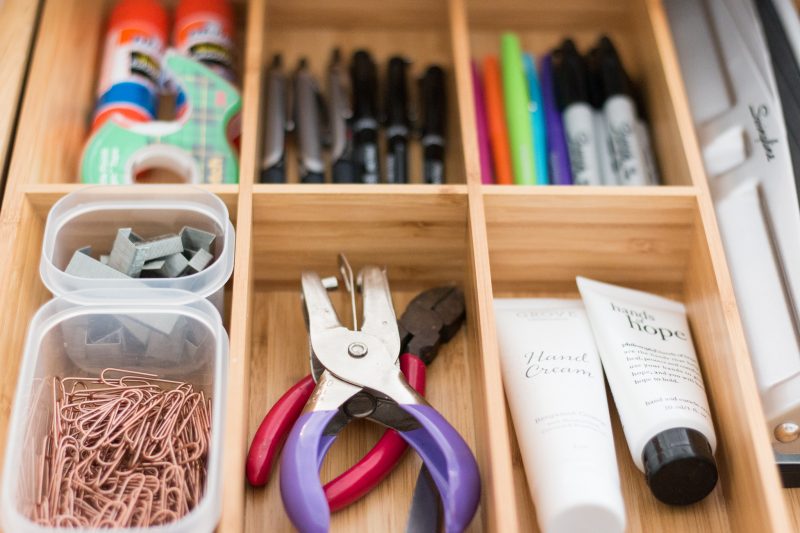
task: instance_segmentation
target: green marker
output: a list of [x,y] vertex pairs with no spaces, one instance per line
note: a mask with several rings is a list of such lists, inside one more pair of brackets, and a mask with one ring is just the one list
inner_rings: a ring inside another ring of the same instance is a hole
[[528,104],[528,92],[526,84],[522,55],[518,35],[511,33],[504,33],[501,38],[501,65],[506,118],[509,131],[509,140],[515,184],[535,185],[537,180],[533,152],[533,135]]

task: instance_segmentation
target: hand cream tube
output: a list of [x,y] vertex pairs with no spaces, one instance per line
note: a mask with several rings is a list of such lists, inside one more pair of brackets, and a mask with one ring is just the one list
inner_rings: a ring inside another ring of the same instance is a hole
[[716,484],[718,475],[713,453],[717,444],[705,391],[683,304],[651,294],[578,277],[577,281],[599,349],[602,362],[623,427],[627,442],[635,464],[645,474],[652,492],[660,501],[675,505],[686,505],[700,500],[710,493]]
[[622,533],[625,529],[625,515],[601,364],[583,306],[579,300],[521,299],[495,299],[496,320],[505,388],[528,481],[542,533]]

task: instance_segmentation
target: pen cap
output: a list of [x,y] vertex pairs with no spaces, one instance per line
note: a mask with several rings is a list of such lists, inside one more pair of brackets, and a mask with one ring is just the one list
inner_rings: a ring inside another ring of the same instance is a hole
[[387,83],[385,107],[385,112],[386,124],[390,126],[403,125],[407,125],[408,121],[408,104],[407,75],[408,63],[403,57],[395,56],[389,60],[386,79]]
[[681,427],[668,429],[659,433],[645,445],[642,455],[647,481],[652,493],[662,502],[673,505],[688,505],[701,500],[711,492],[717,483],[718,474],[710,443],[703,434],[695,430]]
[[574,42],[570,39],[565,39],[560,47],[553,52],[553,60],[554,77],[558,107],[561,112],[575,102],[589,102],[588,72],[585,61],[576,48]]
[[602,79],[600,74],[599,63],[599,49],[595,47],[588,53],[586,62],[587,66],[589,89],[589,99],[592,106],[596,109],[601,109],[605,101],[606,97]]
[[422,115],[422,135],[435,135],[444,136],[445,128],[445,111],[446,107],[445,90],[445,77],[444,70],[440,67],[435,65],[427,68],[423,76],[420,81],[420,92]]
[[377,74],[376,65],[371,56],[366,50],[359,50],[354,53],[350,67],[353,95],[353,117],[356,119],[367,117],[373,118],[377,116]]
[[604,93],[606,98],[616,95],[622,95],[631,96],[632,94],[629,78],[622,64],[621,60],[613,43],[607,36],[602,36],[598,43],[596,56],[598,72],[601,80]]

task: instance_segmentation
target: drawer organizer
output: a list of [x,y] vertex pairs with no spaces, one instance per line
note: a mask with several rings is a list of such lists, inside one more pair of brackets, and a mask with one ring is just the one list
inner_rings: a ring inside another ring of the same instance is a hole
[[[574,280],[576,274],[672,296],[686,302],[718,434],[719,485],[704,502],[685,508],[666,507],[653,498],[630,458],[615,413],[613,417],[630,532],[786,531],[800,526],[800,492],[782,489],[775,467],[666,18],[660,0],[393,0],[389,1],[253,0],[237,5],[242,54],[243,122],[239,185],[205,186],[227,204],[237,231],[234,277],[226,288],[227,326],[231,341],[224,460],[221,532],[290,531],[275,479],[264,489],[250,489],[244,481],[244,458],[249,441],[269,405],[308,371],[306,334],[299,302],[299,274],[304,269],[335,273],[337,252],[344,251],[355,268],[368,262],[386,263],[398,310],[419,290],[454,280],[466,290],[468,326],[444,348],[429,372],[429,399],[465,437],[477,455],[483,482],[482,500],[471,531],[536,531],[535,511],[526,484],[501,381],[492,302],[494,296],[577,296]],[[481,186],[469,60],[496,51],[500,33],[508,28],[519,33],[524,49],[539,54],[570,33],[582,47],[605,31],[613,37],[632,76],[643,89],[664,186],[642,188]],[[419,153],[412,153],[412,185],[298,185],[294,158],[289,154],[289,184],[256,184],[261,156],[264,71],[275,52],[282,52],[288,66],[304,55],[319,74],[335,45],[347,53],[360,46],[369,47],[379,61],[400,50],[420,65],[440,61],[450,77],[447,185],[420,185]],[[49,296],[37,272],[45,218],[56,200],[79,187],[75,180],[91,107],[107,4],[104,0],[44,0],[1,213],[0,267],[3,334],[0,338],[0,449],[5,446],[8,419],[28,321]],[[369,497],[333,517],[334,531],[403,531],[419,461],[411,456]],[[364,454],[380,433],[375,427],[355,424],[337,441],[322,468],[322,479],[329,479]]]

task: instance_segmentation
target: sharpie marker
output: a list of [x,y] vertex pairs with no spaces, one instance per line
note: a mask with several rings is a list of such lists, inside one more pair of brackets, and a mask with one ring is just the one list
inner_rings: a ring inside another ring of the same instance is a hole
[[531,122],[528,110],[528,97],[521,50],[518,36],[511,33],[506,33],[501,36],[501,67],[506,118],[508,128],[511,159],[515,184],[532,185],[537,183],[533,151],[533,134]]
[[307,64],[307,60],[303,58],[299,63],[294,75],[294,113],[295,133],[297,142],[300,180],[303,183],[324,183],[324,162],[322,158],[322,136],[320,107],[321,97],[316,81]]
[[445,180],[445,166],[444,162],[445,148],[446,103],[445,96],[445,74],[441,67],[435,65],[427,68],[420,82],[420,91],[422,122],[423,172],[424,182],[431,184],[443,184]]
[[377,92],[378,86],[376,65],[369,53],[363,50],[358,50],[353,56],[350,69],[353,94],[353,114],[352,125],[355,157],[360,183],[376,184],[380,182],[378,139],[378,119]]
[[488,121],[485,104],[485,100],[481,76],[477,64],[473,59],[472,64],[472,72],[473,92],[476,117],[476,124],[478,140],[481,171],[481,180],[482,184],[490,184],[494,183],[492,167],[490,142],[488,128]]
[[642,147],[637,131],[637,119],[635,105],[631,96],[631,90],[627,75],[624,70],[617,52],[609,38],[604,36],[599,40],[597,57],[599,72],[606,98],[603,107],[620,185],[648,185],[649,179],[644,159]]
[[606,99],[602,81],[599,70],[598,49],[594,47],[588,54],[587,63],[589,75],[589,95],[593,110],[593,114],[602,182],[606,185],[620,185],[619,181],[609,134],[603,109],[603,105]]
[[408,154],[409,124],[407,86],[407,77],[408,61],[402,57],[396,56],[390,59],[388,64],[387,75],[385,108],[387,149],[386,158],[386,183],[406,183],[408,179]]
[[328,118],[330,133],[330,156],[332,164],[332,183],[357,183],[356,165],[353,158],[352,137],[352,132],[350,128],[350,121],[352,114],[349,98],[346,73],[341,64],[341,58],[339,49],[334,49],[328,69],[328,90],[329,94],[328,111]]
[[265,129],[265,139],[260,178],[260,183],[282,183],[286,181],[285,172],[285,138],[286,132],[290,127],[290,121],[288,103],[288,80],[283,71],[281,56],[276,53],[267,74],[267,111]]
[[553,52],[553,63],[558,103],[562,115],[567,142],[574,185],[602,185],[593,112],[589,100],[587,68],[583,58],[578,52],[572,40],[566,39],[560,48]]
[[549,184],[547,156],[547,138],[541,89],[536,68],[536,62],[531,54],[523,54],[524,67],[527,81],[529,101],[529,112],[531,116],[533,135],[533,145],[536,182],[539,186]]
[[543,57],[541,68],[541,79],[542,99],[546,123],[548,158],[550,178],[550,182],[555,185],[571,185],[573,181],[563,123],[558,107],[555,94],[554,79],[551,54],[547,54]]

